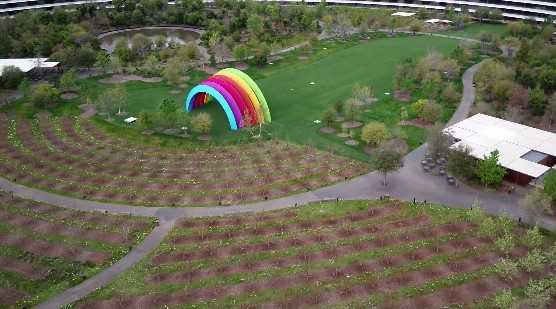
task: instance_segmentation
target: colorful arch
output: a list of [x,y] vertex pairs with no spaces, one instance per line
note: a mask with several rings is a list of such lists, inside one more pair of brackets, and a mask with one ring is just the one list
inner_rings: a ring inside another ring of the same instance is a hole
[[[213,97],[220,105],[223,109],[227,117],[231,129],[236,130],[245,126],[271,122],[270,111],[266,100],[260,89],[252,79],[245,73],[237,69],[231,68],[227,68],[216,73],[190,90],[185,100],[184,108],[188,112],[195,108],[206,104],[209,100],[209,96]],[[250,123],[244,123],[246,119],[250,119]]]

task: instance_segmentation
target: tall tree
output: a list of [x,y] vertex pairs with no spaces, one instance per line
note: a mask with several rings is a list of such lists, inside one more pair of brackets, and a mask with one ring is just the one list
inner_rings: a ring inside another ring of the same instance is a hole
[[476,167],[477,174],[485,187],[489,185],[497,186],[501,183],[504,176],[505,176],[506,172],[505,168],[499,164],[499,154],[498,150],[494,150],[496,151],[491,152],[489,156],[484,156],[483,160],[479,160],[477,163],[477,169]]
[[384,148],[377,151],[374,163],[375,168],[384,175],[383,185],[387,187],[387,174],[395,171],[399,169],[402,165],[402,155],[396,151],[385,149]]

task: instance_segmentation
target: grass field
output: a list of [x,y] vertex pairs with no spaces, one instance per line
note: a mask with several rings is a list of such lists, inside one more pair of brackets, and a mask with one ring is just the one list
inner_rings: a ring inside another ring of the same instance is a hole
[[458,36],[471,38],[478,39],[479,33],[485,31],[483,32],[488,32],[497,34],[503,36],[507,34],[507,25],[503,24],[496,23],[492,24],[479,23],[476,23],[466,26],[461,30],[452,30],[440,32],[443,34]]
[[[363,145],[352,147],[344,144],[345,139],[340,138],[333,134],[323,134],[319,132],[320,126],[312,122],[321,119],[325,111],[337,101],[344,101],[351,96],[354,85],[359,84],[371,85],[379,101],[364,109],[360,116],[362,122],[376,120],[386,123],[389,128],[401,132],[411,149],[416,147],[424,141],[424,129],[412,126],[398,126],[401,106],[407,105],[383,93],[388,92],[393,93],[393,78],[398,64],[405,59],[419,57],[432,50],[447,54],[458,44],[457,40],[422,36],[413,37],[405,36],[384,39],[384,34],[373,34],[378,38],[372,38],[368,41],[362,41],[356,36],[346,41],[321,41],[310,49],[300,49],[281,56],[281,59],[274,60],[274,64],[261,67],[251,67],[247,71],[258,83],[269,103],[273,120],[272,124],[266,128],[267,135],[302,145],[309,145],[361,160],[368,160],[368,156],[362,152]],[[181,105],[188,89],[179,89],[179,93],[170,93],[176,88],[163,83],[127,82],[124,86],[127,91],[129,104],[126,110],[130,116],[138,116],[143,110],[156,110],[164,98],[172,98]],[[212,115],[214,122],[211,134],[216,143],[235,143],[248,137],[245,132],[231,132],[224,114],[218,104],[210,104],[193,112],[207,111]],[[78,115],[77,105],[82,104],[85,97],[95,98],[100,92],[111,86],[99,83],[97,77],[81,81],[81,98],[71,100],[51,110],[54,115]],[[39,111],[33,108],[23,107],[21,102],[6,109],[28,116]],[[206,77],[206,73],[191,72],[191,78],[187,83],[187,87],[192,87]],[[115,122],[123,127],[123,121]],[[126,130],[120,130],[120,134],[126,134]]]
[[[77,304],[76,308],[123,308],[136,307],[205,308],[298,308],[315,307],[338,308],[360,308],[375,305],[386,308],[439,308],[457,304],[466,307],[481,304],[492,309],[492,297],[503,289],[514,289],[516,293],[531,280],[552,280],[556,267],[550,260],[530,271],[523,268],[525,257],[531,249],[524,240],[522,228],[510,225],[504,220],[496,219],[496,230],[486,236],[481,227],[487,217],[478,218],[465,211],[430,205],[412,205],[397,201],[344,201],[337,203],[318,203],[294,209],[259,214],[230,217],[182,220],[154,253],[105,288],[95,292]],[[519,270],[511,280],[502,278],[495,266],[502,257],[519,262]],[[503,254],[493,245],[504,229],[513,234],[516,247]],[[545,241],[547,247],[553,243],[555,237],[551,234]]]
[[28,308],[50,297],[95,275],[127,254],[134,245],[141,242],[154,226],[154,220],[150,218],[105,215],[98,213],[89,213],[65,209],[49,205],[12,197],[5,193],[0,193],[0,308],[14,307],[21,308]]

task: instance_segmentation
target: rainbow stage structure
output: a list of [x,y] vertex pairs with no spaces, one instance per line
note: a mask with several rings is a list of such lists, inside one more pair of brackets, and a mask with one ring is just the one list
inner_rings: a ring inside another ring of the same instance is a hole
[[246,73],[234,68],[227,68],[219,71],[190,90],[185,101],[185,110],[188,112],[209,102],[209,98],[212,97],[218,102],[226,114],[229,124],[231,130],[237,130],[242,127],[271,122],[270,111],[266,99],[257,85]]

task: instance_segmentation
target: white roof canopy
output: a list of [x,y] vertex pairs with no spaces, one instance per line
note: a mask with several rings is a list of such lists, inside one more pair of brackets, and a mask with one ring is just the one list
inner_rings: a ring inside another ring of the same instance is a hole
[[3,72],[5,67],[12,66],[19,68],[23,72],[28,72],[37,67],[44,68],[52,68],[58,65],[60,62],[46,62],[47,58],[15,58],[11,59],[0,59],[0,77]]
[[410,17],[416,14],[417,13],[411,12],[405,12],[399,11],[401,12],[396,12],[390,15],[395,16]]
[[468,146],[471,150],[471,155],[479,159],[482,159],[493,151],[498,150],[500,155],[499,160],[501,165],[507,168],[530,176],[536,178],[542,175],[548,171],[550,167],[527,160],[523,157],[530,152],[533,151],[552,156],[556,156],[556,134],[520,124],[482,114],[476,114],[443,130],[458,140],[460,140],[450,147],[454,148],[460,145]]

